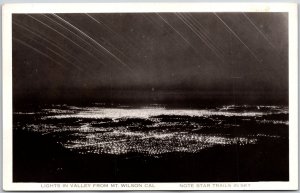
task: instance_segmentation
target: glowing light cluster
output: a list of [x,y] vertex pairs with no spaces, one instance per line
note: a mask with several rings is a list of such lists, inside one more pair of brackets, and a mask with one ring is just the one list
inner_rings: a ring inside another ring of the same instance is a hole
[[[35,116],[32,122],[28,123],[24,126],[18,123],[14,126],[45,135],[50,135],[65,148],[83,154],[91,153],[98,154],[112,154],[117,155],[131,153],[138,153],[150,156],[160,155],[165,153],[178,152],[194,153],[209,148],[217,146],[226,146],[235,145],[242,146],[256,143],[267,138],[274,139],[280,139],[280,133],[265,133],[265,126],[269,124],[282,124],[284,130],[289,121],[284,120],[286,116],[286,109],[274,106],[266,106],[257,108],[249,106],[234,106],[230,105],[215,109],[194,110],[166,109],[161,107],[157,108],[151,107],[137,109],[129,108],[84,108],[69,106],[46,108],[35,114],[20,112],[14,114],[20,116]],[[251,127],[247,128],[247,122],[251,122]],[[259,130],[253,130],[253,127],[260,128]],[[263,116],[268,116],[268,119],[264,119]]]

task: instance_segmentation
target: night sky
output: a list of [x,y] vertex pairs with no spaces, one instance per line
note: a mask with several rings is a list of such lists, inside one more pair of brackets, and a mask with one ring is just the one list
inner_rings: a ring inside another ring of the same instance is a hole
[[38,100],[42,98],[62,98],[67,99],[77,96],[82,100],[99,97],[110,91],[118,92],[122,91],[161,92],[193,93],[217,93],[218,97],[230,96],[242,93],[245,97],[257,92],[259,97],[274,98],[286,102],[288,90],[288,13],[113,13],[109,14],[83,13],[81,14],[13,14],[13,91],[15,99],[24,98],[33,98]]

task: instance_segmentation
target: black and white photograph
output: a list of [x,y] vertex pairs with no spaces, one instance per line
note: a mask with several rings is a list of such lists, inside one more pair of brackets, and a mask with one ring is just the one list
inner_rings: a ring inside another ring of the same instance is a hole
[[10,24],[10,53],[11,85],[11,127],[3,129],[10,130],[11,184],[37,183],[42,191],[43,187],[63,188],[112,188],[111,183],[115,183],[115,189],[130,188],[159,189],[159,183],[178,184],[182,188],[200,189],[204,187],[214,189],[251,189],[251,183],[289,183],[295,180],[291,170],[298,167],[291,164],[291,140],[297,143],[297,120],[291,120],[291,106],[298,104],[291,100],[291,84],[298,84],[291,77],[293,69],[297,69],[297,57],[290,58],[296,46],[292,47],[289,10],[277,11],[189,11],[159,11],[116,11],[100,12],[80,11],[72,12],[40,11],[35,8],[35,12],[12,12]]

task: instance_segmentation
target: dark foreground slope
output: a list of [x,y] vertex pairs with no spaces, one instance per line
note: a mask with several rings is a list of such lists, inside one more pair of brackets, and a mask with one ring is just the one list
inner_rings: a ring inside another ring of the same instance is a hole
[[15,130],[13,134],[13,181],[16,182],[188,182],[210,182],[267,181],[285,181],[289,180],[288,147],[288,143],[287,139],[275,141],[270,141],[266,140],[258,144],[239,146],[241,145],[219,146],[209,148],[198,153],[172,153],[155,156],[147,157],[140,154],[121,155],[89,154],[80,154],[66,150],[50,136],[40,134],[26,131]]

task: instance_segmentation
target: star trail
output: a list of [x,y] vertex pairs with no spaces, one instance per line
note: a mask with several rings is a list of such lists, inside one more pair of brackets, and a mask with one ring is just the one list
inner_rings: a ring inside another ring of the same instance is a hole
[[177,30],[170,24],[169,23],[169,22],[164,19],[159,13],[155,13],[169,26],[170,26],[170,28],[174,30],[186,43],[194,49],[194,52],[196,50],[188,40]]
[[186,24],[187,27],[206,45],[217,57],[221,57],[217,50],[213,45],[209,43],[207,39],[206,40],[202,33],[200,33],[196,27],[191,23],[184,16],[179,13],[176,14],[184,24]]
[[[95,89],[99,92],[110,89],[155,91],[159,90],[193,92],[200,91],[224,93],[228,95],[239,93],[259,92],[263,95],[268,92],[286,95],[288,87],[288,34],[286,13],[199,13],[178,12],[174,13],[85,13],[63,14],[13,14],[13,45],[14,93],[19,96],[25,94],[30,90],[37,92],[72,89]],[[91,91],[86,97],[97,94]],[[233,79],[232,77],[240,77],[239,81]],[[22,80],[18,78],[22,76]]]
[[252,19],[247,16],[247,14],[243,13],[243,14],[245,17],[253,26],[262,36],[263,38],[264,36],[264,38],[270,45],[270,47],[271,45],[274,49],[275,47],[271,41],[269,39],[264,32],[262,32],[259,28],[252,20]]

